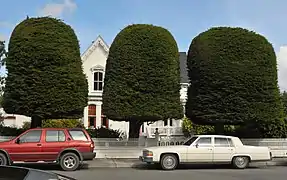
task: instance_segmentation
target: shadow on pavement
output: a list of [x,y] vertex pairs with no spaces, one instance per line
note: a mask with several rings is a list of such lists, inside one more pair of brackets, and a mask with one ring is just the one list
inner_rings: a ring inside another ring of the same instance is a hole
[[[177,169],[182,170],[188,170],[209,169],[233,169],[232,166],[227,164],[223,165],[219,165],[209,164],[210,165],[204,164],[196,164],[198,165],[190,164],[182,164],[178,166]],[[137,164],[132,166],[133,169],[144,170],[162,170],[159,164],[149,164],[151,165],[143,164]],[[261,167],[251,166],[247,168],[250,169],[257,169]]]
[[[53,164],[42,164],[38,163],[32,164],[34,163],[31,163],[27,164],[13,164],[13,166],[24,167],[35,169],[43,170],[58,171],[63,171],[59,165]],[[88,169],[88,164],[84,163],[79,169]]]

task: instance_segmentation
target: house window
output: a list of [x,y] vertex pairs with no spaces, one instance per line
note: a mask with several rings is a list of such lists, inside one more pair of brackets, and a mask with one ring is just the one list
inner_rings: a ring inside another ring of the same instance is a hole
[[103,72],[94,72],[94,90],[97,91],[102,91],[103,89]]

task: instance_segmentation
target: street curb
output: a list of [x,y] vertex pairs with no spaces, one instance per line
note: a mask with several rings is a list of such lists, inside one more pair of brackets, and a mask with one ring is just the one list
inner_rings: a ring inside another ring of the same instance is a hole
[[[96,159],[92,161],[87,162],[87,163],[84,168],[90,168],[88,169],[99,168],[146,168],[154,166],[152,165],[148,165],[145,163],[144,163],[137,159],[116,159],[108,158],[106,159]],[[250,167],[259,167],[278,166],[287,166],[287,159],[285,158],[276,158],[271,161],[263,162],[256,162],[250,163]]]
[[270,166],[287,166],[287,159],[285,158],[278,158],[278,159],[270,161],[264,162],[260,162],[254,163],[254,165],[261,166],[261,165]]

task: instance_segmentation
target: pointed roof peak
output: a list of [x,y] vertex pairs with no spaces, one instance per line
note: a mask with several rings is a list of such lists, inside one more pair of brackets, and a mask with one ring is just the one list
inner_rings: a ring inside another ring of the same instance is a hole
[[106,54],[107,56],[109,52],[109,47],[102,37],[103,36],[99,35],[97,37],[87,49],[81,56],[83,61],[85,61],[96,48],[100,46],[102,47]]

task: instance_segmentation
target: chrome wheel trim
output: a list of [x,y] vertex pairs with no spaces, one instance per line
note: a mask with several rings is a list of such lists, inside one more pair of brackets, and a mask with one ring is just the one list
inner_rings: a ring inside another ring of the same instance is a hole
[[236,157],[235,160],[235,165],[240,168],[242,168],[246,166],[248,162],[248,161],[247,157]]
[[72,156],[68,156],[64,158],[63,163],[65,167],[70,169],[74,167],[76,164],[76,158]]
[[164,168],[169,169],[173,169],[176,165],[176,160],[174,156],[166,156],[165,158],[164,156],[163,163]]

